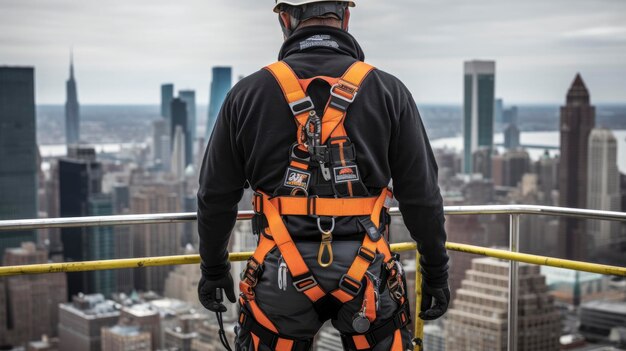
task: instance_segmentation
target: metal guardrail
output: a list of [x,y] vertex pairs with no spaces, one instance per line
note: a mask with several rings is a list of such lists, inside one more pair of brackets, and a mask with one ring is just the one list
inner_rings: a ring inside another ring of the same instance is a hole
[[[510,244],[509,251],[448,242],[445,247],[451,250],[510,260],[509,278],[508,325],[508,351],[516,351],[518,343],[517,324],[518,276],[518,266],[520,262],[564,268],[609,275],[626,276],[626,268],[519,253],[519,223],[521,215],[538,215],[561,216],[588,219],[626,221],[626,213],[620,212],[527,205],[489,205],[487,206],[449,206],[444,208],[445,215],[476,215],[505,214],[510,216],[509,240]],[[198,219],[196,213],[178,213],[84,217],[12,220],[0,221],[0,231],[26,230],[51,228],[149,224],[185,222]],[[0,267],[0,276],[113,269],[185,264],[196,264],[200,262],[199,255],[179,255],[173,256],[121,259],[81,262],[59,263]],[[421,276],[419,272],[419,254],[416,252],[416,306],[420,306],[421,298]],[[397,243],[392,245],[393,251],[409,251],[417,249],[415,243]],[[244,261],[253,253],[249,252],[230,253],[230,261]],[[421,340],[423,339],[423,321],[415,317],[415,336]],[[252,219],[253,211],[243,211],[238,213],[238,220]],[[392,215],[400,215],[398,208],[390,209]],[[417,345],[415,350],[421,350],[421,345]]]

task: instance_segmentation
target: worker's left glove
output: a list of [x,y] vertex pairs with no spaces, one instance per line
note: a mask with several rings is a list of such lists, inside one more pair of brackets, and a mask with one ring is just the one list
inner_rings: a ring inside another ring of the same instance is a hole
[[229,272],[223,278],[216,280],[207,280],[203,275],[201,278],[198,285],[198,294],[199,300],[204,307],[209,310],[215,312],[225,312],[227,309],[223,303],[223,294],[225,293],[230,302],[235,303],[236,299],[234,289],[234,282]]
[[450,292],[449,287],[439,288],[430,287],[424,280],[422,283],[422,290],[421,311],[418,316],[423,320],[434,320],[444,315],[448,308],[450,300]]

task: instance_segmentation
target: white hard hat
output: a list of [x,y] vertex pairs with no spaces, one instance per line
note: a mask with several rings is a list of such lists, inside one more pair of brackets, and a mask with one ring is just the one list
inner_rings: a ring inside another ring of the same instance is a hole
[[[274,12],[278,13],[279,11],[279,6],[283,4],[294,6],[300,6],[313,3],[322,2],[329,2],[329,0],[276,0],[276,4],[274,8]],[[352,7],[356,6],[355,1],[342,0],[338,0],[335,2],[343,2],[348,3],[348,6]]]

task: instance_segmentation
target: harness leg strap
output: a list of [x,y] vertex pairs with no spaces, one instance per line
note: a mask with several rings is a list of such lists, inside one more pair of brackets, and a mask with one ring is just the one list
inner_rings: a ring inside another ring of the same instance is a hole
[[346,349],[357,350],[363,350],[370,349],[379,342],[391,336],[394,336],[393,346],[391,350],[396,351],[395,345],[399,342],[402,346],[402,340],[398,341],[400,329],[406,327],[411,321],[410,316],[409,303],[405,303],[399,307],[394,316],[383,322],[369,331],[363,334],[341,334],[342,343]]
[[257,337],[259,342],[269,347],[273,350],[280,351],[308,351],[312,345],[314,339],[296,339],[275,332],[265,327],[254,318],[251,313],[248,312],[245,307],[242,307],[239,319],[242,333],[251,333],[253,337]]

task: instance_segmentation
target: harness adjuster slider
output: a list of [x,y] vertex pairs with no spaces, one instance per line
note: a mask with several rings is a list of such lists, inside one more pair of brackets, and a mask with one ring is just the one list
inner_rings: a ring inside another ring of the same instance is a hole
[[358,251],[357,255],[366,261],[371,264],[375,259],[377,254],[373,251],[363,246],[361,246]]
[[262,215],[263,213],[263,194],[259,192],[254,192],[253,197],[253,209],[255,214],[258,215]]
[[356,296],[359,292],[361,290],[362,284],[361,282],[351,277],[346,274],[344,274],[341,278],[338,285],[340,289],[349,294],[352,296]]
[[307,96],[303,98],[288,104],[292,113],[296,116],[305,112],[307,112],[314,109],[314,105],[310,97]]
[[342,80],[339,81],[339,82],[331,87],[330,92],[331,96],[338,98],[349,103],[353,102],[357,95],[358,87],[347,82]]
[[318,286],[318,282],[312,274],[309,273],[301,276],[293,277],[293,285],[295,289],[299,292],[303,292],[312,288],[316,286]]

